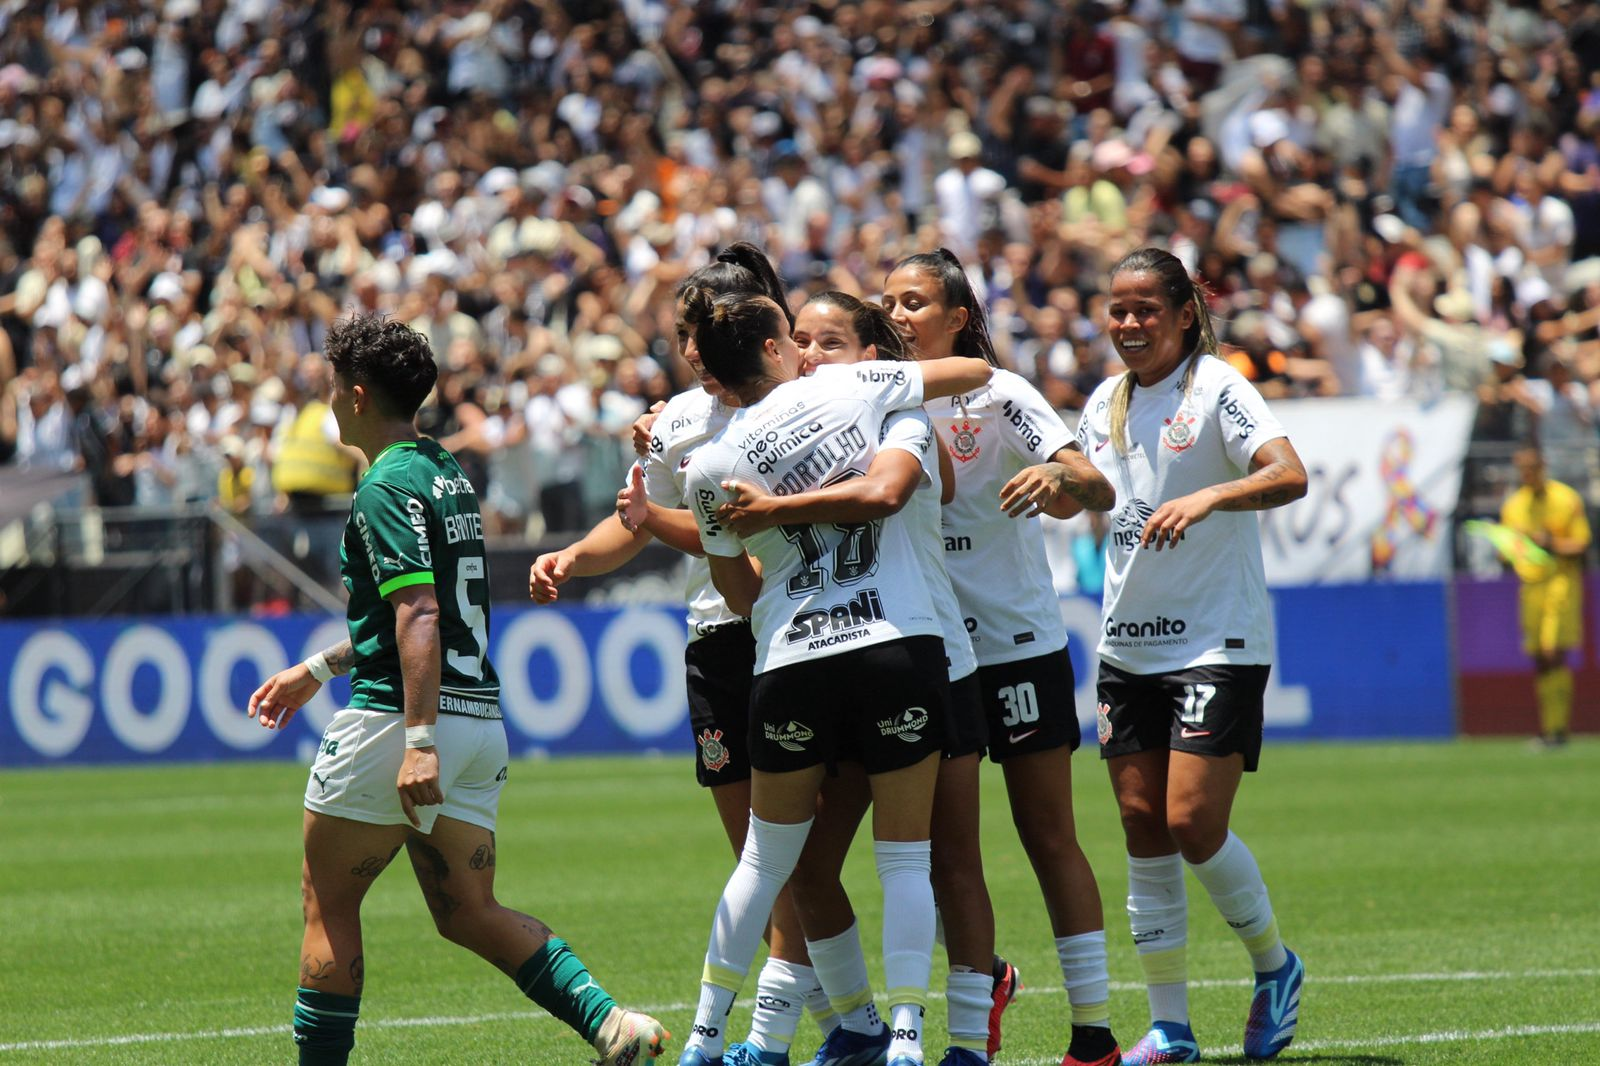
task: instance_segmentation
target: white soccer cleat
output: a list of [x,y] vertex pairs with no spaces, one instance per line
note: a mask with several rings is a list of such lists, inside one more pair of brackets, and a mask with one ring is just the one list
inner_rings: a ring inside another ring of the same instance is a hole
[[603,1022],[593,1045],[601,1057],[593,1061],[598,1066],[633,1066],[647,1062],[662,1054],[664,1043],[671,1035],[659,1021],[640,1012],[614,1007]]

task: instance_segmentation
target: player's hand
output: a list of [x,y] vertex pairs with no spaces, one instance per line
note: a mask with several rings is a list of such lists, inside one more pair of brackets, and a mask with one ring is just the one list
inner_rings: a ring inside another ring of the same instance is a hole
[[1146,523],[1141,539],[1141,546],[1146,548],[1153,547],[1159,552],[1163,547],[1175,547],[1187,529],[1209,516],[1215,505],[1214,496],[1205,490],[1163,503]]
[[1011,517],[1031,518],[1040,514],[1065,493],[1070,480],[1066,469],[1062,464],[1049,462],[1025,468],[1008,481],[999,494],[1001,508]]
[[729,495],[729,500],[718,507],[717,514],[718,520],[741,536],[748,536],[774,527],[779,524],[770,507],[775,498],[748,482],[733,480],[721,482],[721,486]]
[[537,604],[546,605],[559,599],[558,587],[567,580],[574,562],[572,557],[566,550],[538,556],[530,568],[529,581],[529,596]]
[[299,709],[317,694],[321,686],[303,662],[281,671],[266,680],[249,698],[246,716],[256,718],[263,728],[280,729],[285,727]]
[[406,749],[397,780],[397,788],[403,812],[414,827],[421,829],[420,820],[414,811],[416,807],[442,804],[444,796],[439,781],[439,763],[437,749],[433,747]]
[[637,463],[631,468],[629,483],[617,496],[616,511],[623,526],[630,532],[638,532],[643,526],[648,517],[648,500],[644,489],[642,468]]
[[653,426],[660,412],[665,406],[665,401],[658,401],[634,422],[632,428],[632,443],[636,454],[642,458],[649,450],[652,438]]

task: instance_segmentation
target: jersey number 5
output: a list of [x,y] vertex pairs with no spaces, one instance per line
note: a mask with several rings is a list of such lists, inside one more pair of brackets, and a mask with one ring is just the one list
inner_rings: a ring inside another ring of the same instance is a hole
[[447,651],[447,661],[450,667],[461,675],[476,680],[482,680],[487,641],[487,617],[485,607],[473,602],[469,594],[469,582],[479,582],[479,594],[487,600],[487,586],[485,562],[482,556],[467,556],[459,560],[455,590],[457,609],[462,622],[471,631],[473,650],[465,654],[452,649]]

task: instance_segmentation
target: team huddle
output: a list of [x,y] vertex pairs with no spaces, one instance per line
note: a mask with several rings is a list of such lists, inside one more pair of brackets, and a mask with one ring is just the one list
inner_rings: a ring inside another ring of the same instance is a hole
[[[822,1032],[813,1066],[915,1066],[928,1060],[922,1039],[936,940],[945,947],[949,1043],[940,1066],[976,1066],[1000,1050],[1002,1014],[1020,984],[1015,968],[998,955],[978,831],[979,761],[985,754],[1002,769],[1016,829],[1039,881],[1071,1009],[1063,1066],[1199,1061],[1187,1004],[1185,867],[1192,870],[1250,954],[1256,982],[1243,1031],[1246,1056],[1271,1059],[1294,1037],[1304,967],[1283,945],[1256,859],[1227,826],[1238,784],[1258,763],[1273,633],[1256,523],[1246,512],[1285,504],[1305,493],[1305,470],[1261,396],[1217,354],[1202,290],[1169,253],[1141,249],[1112,269],[1107,332],[1129,371],[1099,387],[1074,431],[1024,378],[996,366],[982,308],[959,262],[945,250],[903,260],[885,278],[881,306],[830,291],[793,310],[762,251],[739,243],[684,281],[678,296],[679,348],[700,382],[635,427],[641,456],[611,516],[571,547],[539,557],[529,576],[534,601],[554,602],[565,579],[617,569],[654,538],[689,555],[686,673],[699,782],[708,788],[738,860],[715,907],[695,1017],[679,1066],[787,1066],[804,1012]],[[653,1018],[615,1006],[566,945],[536,920],[501,907],[492,897],[493,831],[506,747],[486,645],[488,585],[472,495],[428,493],[428,480],[460,476],[452,458],[410,427],[423,396],[383,365],[406,327],[356,318],[328,340],[342,437],[369,454],[342,551],[353,639],[267,680],[250,702],[264,726],[279,727],[335,673],[352,672],[353,699],[327,731],[306,789],[305,938],[295,1030],[302,1064],[347,1061],[361,992],[359,903],[371,881],[404,844],[442,934],[485,957],[615,1064],[662,1053],[666,1032]],[[1071,755],[1079,743],[1073,670],[1036,515],[1067,517],[1083,509],[1111,512],[1095,726],[1127,837],[1130,929],[1147,979],[1152,1024],[1126,1052],[1113,1037],[1100,891],[1073,829]],[[839,877],[848,848],[867,814],[885,903],[881,937],[887,1018],[878,1013],[854,912]],[[769,944],[749,1033],[730,1043],[727,1022],[764,936]]]

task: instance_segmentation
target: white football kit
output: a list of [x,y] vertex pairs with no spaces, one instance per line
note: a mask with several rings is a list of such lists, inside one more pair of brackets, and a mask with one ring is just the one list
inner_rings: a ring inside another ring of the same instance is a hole
[[[686,508],[683,482],[690,454],[725,428],[734,410],[697,387],[670,399],[653,424],[650,447],[640,463],[647,499],[658,506],[675,509]],[[688,612],[688,639],[690,644],[721,626],[744,621],[729,608],[714,586],[705,559],[688,555],[686,570],[686,597]]]
[[1121,376],[1104,381],[1091,396],[1079,426],[1079,446],[1116,489],[1117,503],[1106,545],[1107,561],[1099,654],[1105,660],[1134,674],[1158,674],[1217,664],[1262,665],[1272,660],[1273,625],[1263,566],[1257,519],[1255,513],[1217,511],[1187,529],[1177,547],[1140,548],[1143,526],[1162,503],[1245,476],[1259,447],[1286,434],[1258,392],[1241,374],[1219,358],[1201,356],[1188,398],[1182,390],[1182,367],[1151,388],[1135,387],[1127,424],[1128,452],[1121,456],[1110,439],[1110,400]]
[[970,394],[930,402],[926,408],[947,443],[958,485],[954,500],[942,508],[942,533],[946,568],[967,623],[978,664],[984,667],[1059,652],[1067,641],[1039,522],[1012,518],[999,508],[1000,487],[1025,467],[1049,461],[1057,451],[1072,444],[1073,434],[1040,393],[1016,373],[996,369],[988,385]]
[[719,524],[715,510],[729,498],[721,482],[738,478],[777,496],[795,494],[865,474],[878,450],[883,422],[890,413],[920,406],[923,396],[921,371],[915,364],[875,362],[818,368],[812,376],[779,385],[753,407],[736,410],[725,429],[690,456],[684,492],[699,525],[706,553],[733,558],[747,551],[762,564],[763,586],[752,616],[757,645],[757,675],[796,662],[912,636],[944,635],[906,520],[899,514],[870,523],[789,525],[766,530],[745,539]]

